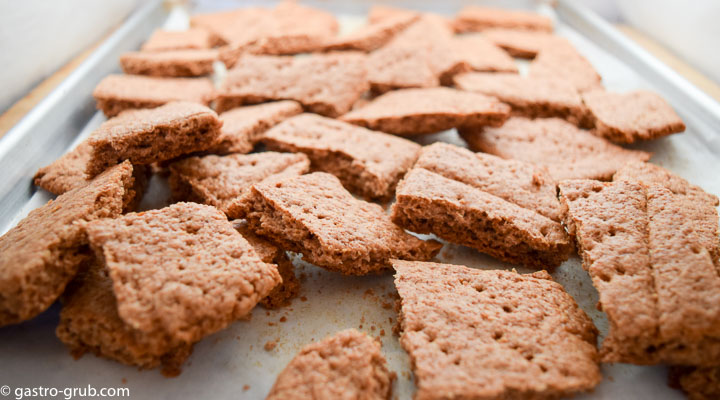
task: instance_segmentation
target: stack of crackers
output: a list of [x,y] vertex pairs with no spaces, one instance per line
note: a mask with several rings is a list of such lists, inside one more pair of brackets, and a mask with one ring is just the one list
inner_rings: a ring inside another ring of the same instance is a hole
[[[601,380],[600,362],[672,365],[672,381],[695,399],[720,397],[720,243],[718,239],[718,198],[648,160],[653,154],[621,146],[683,132],[685,124],[659,95],[646,91],[619,93],[604,90],[600,74],[571,42],[553,34],[553,19],[534,13],[468,6],[452,18],[389,7],[373,6],[365,26],[340,37],[335,15],[289,1],[272,8],[249,8],[194,16],[188,31],[156,31],[138,51],[121,56],[122,75],[107,76],[93,92],[98,108],[109,118],[75,149],[37,172],[33,183],[58,197],[34,211],[0,238],[0,325],[16,324],[37,316],[59,299],[63,303],[57,335],[77,357],[87,352],[142,368],[161,368],[166,375],[177,375],[196,342],[247,315],[259,303],[268,308],[285,306],[299,291],[289,253],[324,269],[350,276],[395,273],[401,343],[413,364],[417,399],[463,399],[554,398],[592,390]],[[394,379],[377,340],[351,329],[306,346],[278,377],[268,399],[390,399]],[[610,327],[598,350],[598,330],[569,294],[547,273],[578,253],[597,290]],[[509,264],[507,270],[487,270],[431,262],[446,241],[467,246]],[[150,179],[167,179],[173,196],[166,207],[137,212]],[[455,129],[468,147],[439,142],[421,147],[419,136]],[[519,74],[514,58],[530,59],[528,74]],[[212,76],[227,67],[225,79],[215,85]],[[514,265],[537,270],[529,275],[515,272]]]

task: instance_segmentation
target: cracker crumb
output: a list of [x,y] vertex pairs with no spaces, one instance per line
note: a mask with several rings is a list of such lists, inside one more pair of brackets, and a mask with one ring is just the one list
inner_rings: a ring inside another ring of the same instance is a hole
[[274,341],[269,341],[265,343],[264,348],[267,351],[272,351],[277,346],[277,342],[273,340]]
[[246,391],[250,389],[250,386],[246,384],[246,385],[243,386],[243,391]]
[[287,320],[288,319],[284,316],[282,316],[279,321],[282,323],[286,322]]

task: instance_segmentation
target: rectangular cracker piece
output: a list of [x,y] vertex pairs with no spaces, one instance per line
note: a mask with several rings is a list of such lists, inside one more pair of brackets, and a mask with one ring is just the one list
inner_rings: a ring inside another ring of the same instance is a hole
[[446,54],[440,54],[434,62],[436,70],[440,71],[440,82],[446,86],[452,85],[454,76],[460,73],[473,71],[517,73],[518,69],[513,59],[504,51],[482,36],[475,34],[455,36],[448,42]]
[[367,17],[368,24],[376,24],[388,19],[394,18],[398,18],[404,16],[416,15],[418,13],[412,10],[396,7],[389,6],[381,4],[375,4],[370,7]]
[[553,32],[553,22],[551,18],[540,14],[526,11],[476,6],[466,6],[457,14],[454,23],[456,31],[461,33],[466,32],[478,32],[493,28],[502,28],[546,32]]
[[173,199],[177,201],[191,201],[215,206],[233,219],[241,217],[242,213],[240,205],[243,197],[248,194],[250,187],[254,184],[270,179],[276,179],[280,177],[300,175],[308,171],[311,163],[304,154],[291,154],[271,152],[262,152],[251,154],[234,154],[223,156],[210,155],[189,157],[169,164],[170,174],[169,183]]
[[340,36],[330,39],[324,48],[325,51],[344,50],[354,50],[366,52],[370,52],[381,47],[391,40],[397,34],[419,19],[419,14],[412,13],[393,16],[376,23],[371,23],[361,27],[344,36]]
[[626,164],[613,175],[613,181],[628,181],[649,186],[659,185],[668,189],[677,196],[685,197],[693,205],[686,210],[687,216],[693,220],[693,228],[698,235],[702,246],[708,249],[713,259],[714,264],[720,268],[720,236],[718,232],[718,212],[717,207],[720,203],[718,197],[705,191],[700,187],[692,184],[681,177],[659,166],[650,163],[635,161]]
[[251,230],[257,234],[266,237],[283,249],[303,254],[303,259],[320,267],[350,275],[363,275],[388,269],[390,258],[428,260],[438,253],[442,245],[434,240],[422,241],[391,222],[390,218],[379,205],[356,199],[346,190],[335,176],[321,172],[314,173],[253,186],[245,204],[246,216]]
[[684,197],[675,195],[668,189],[659,185],[651,186],[625,181],[608,183],[586,180],[573,180],[560,183],[561,201],[567,211],[565,222],[571,235],[575,235],[583,260],[583,267],[588,270],[600,295],[600,305],[609,317],[610,329],[601,349],[603,360],[609,362],[625,362],[643,365],[664,363],[680,365],[715,365],[720,354],[720,304],[716,301],[720,296],[720,277],[709,252],[703,245],[694,227],[695,221],[687,216],[693,205]]
[[244,316],[281,281],[276,266],[262,261],[252,247],[234,228],[225,215],[214,207],[192,203],[177,203],[163,209],[127,214],[119,218],[93,221],[86,228],[90,244],[99,260],[106,266],[117,302],[118,314],[124,322],[149,337],[174,343],[194,343],[206,336],[224,328],[232,322]]
[[208,49],[223,44],[223,40],[216,35],[205,29],[197,28],[192,28],[182,31],[174,31],[159,29],[154,31],[150,37],[141,47],[141,51],[147,52],[156,51],[162,51],[188,49]]
[[395,204],[392,209],[392,220],[397,224],[411,231],[426,234],[432,233],[445,240],[471,247],[503,261],[540,269],[549,269],[557,266],[568,258],[573,248],[572,243],[560,223],[543,216],[535,211],[524,208],[469,185],[421,168],[413,168],[398,185]]
[[267,263],[276,264],[282,280],[259,304],[268,309],[276,309],[290,304],[291,300],[298,295],[300,288],[300,282],[295,273],[295,268],[285,251],[279,248],[266,239],[257,235],[250,230],[246,221],[242,220],[235,220],[233,223],[234,228],[248,241],[262,260]]
[[[76,147],[49,165],[39,169],[34,176],[34,184],[54,194],[59,195],[74,189],[87,185],[91,180],[86,171],[88,163],[91,157],[92,148],[86,139]],[[142,165],[135,165],[132,170],[133,180],[133,185],[125,190],[123,203],[124,205],[123,212],[133,211],[141,201],[151,175],[151,171],[149,167]]]
[[561,208],[556,196],[556,183],[545,169],[521,161],[506,159],[483,153],[476,153],[461,147],[441,142],[437,142],[424,148],[413,168],[421,168],[483,191],[524,208],[534,211],[554,221],[560,222],[562,217]]
[[482,35],[496,45],[502,48],[509,54],[514,57],[531,59],[536,57],[543,47],[552,45],[553,41],[557,39],[557,35],[536,31],[523,30],[503,28],[490,28],[482,31]]
[[389,371],[386,360],[381,351],[380,341],[354,329],[348,329],[337,333],[318,342],[309,344],[302,348],[278,376],[266,399],[271,400],[296,399],[342,399],[390,400],[392,393],[392,384],[396,375]]
[[213,74],[213,62],[220,61],[219,54],[219,50],[213,49],[180,49],[178,50],[170,50],[158,52],[147,52],[145,51],[124,53],[120,58],[120,64],[123,70],[127,74],[131,74],[152,76],[159,77],[195,77]]
[[348,111],[354,103],[368,89],[364,55],[350,53],[342,54],[316,54],[301,58],[258,56],[243,56],[228,74],[227,78],[219,92],[216,108],[219,113],[244,104],[251,104],[274,100],[294,100],[302,104],[306,110],[330,117],[335,117]]
[[583,93],[583,101],[594,121],[593,133],[616,143],[633,143],[639,140],[649,140],[654,139],[685,131],[684,123],[669,104],[659,95],[653,92],[643,90],[624,93],[615,93],[602,90],[595,90]]
[[458,75],[454,77],[454,85],[459,89],[494,97],[512,107],[512,114],[532,118],[548,118],[555,117],[565,119],[577,125],[586,125],[587,113],[579,93],[573,85],[563,80],[554,78],[530,78],[511,73],[486,73],[472,72]]
[[528,76],[533,77],[562,79],[572,84],[580,93],[592,90],[602,89],[602,78],[589,61],[577,51],[577,49],[567,40],[558,38],[550,45],[544,46],[538,55],[530,64]]
[[266,132],[262,140],[269,149],[278,151],[299,152],[307,154],[311,161],[313,170],[327,172],[337,176],[347,189],[369,199],[388,200],[392,198],[396,184],[417,158],[421,146],[408,140],[380,132],[373,131],[340,121],[311,114],[303,114],[287,120]]
[[56,331],[57,336],[71,351],[76,358],[87,352],[143,369],[162,368],[163,375],[176,377],[180,372],[180,367],[192,352],[193,344],[180,341],[169,341],[149,335],[135,329],[120,318],[111,280],[105,267],[93,260],[87,268],[79,273],[63,296],[63,307],[60,314],[60,321]]
[[302,109],[300,104],[291,100],[281,100],[283,101],[272,102],[249,106],[235,108],[222,113],[219,117],[223,124],[219,136],[214,143],[207,151],[218,154],[239,153],[249,153],[260,139],[267,129],[288,118],[301,113]]
[[513,271],[472,269],[464,266],[421,262],[393,261],[395,284],[400,297],[400,343],[410,356],[417,388],[414,398],[419,400],[448,399],[553,399],[591,390],[601,381],[596,342],[597,330],[590,319],[578,306],[570,295],[543,270],[524,276]]
[[546,168],[556,181],[568,179],[590,179],[609,180],[616,171],[628,162],[635,161],[647,161],[652,155],[648,152],[624,149],[575,126],[568,122],[557,118],[539,119],[529,119],[522,117],[511,117],[501,128],[472,129],[466,128],[460,130],[461,136],[472,150],[485,152],[508,159],[515,159]]
[[109,75],[100,82],[93,92],[93,96],[97,103],[97,107],[108,117],[112,117],[127,109],[154,108],[173,101],[189,101],[207,105],[215,98],[215,90],[209,78],[163,78],[132,75]]
[[343,115],[340,120],[371,129],[403,136],[432,133],[463,126],[481,127],[486,126],[501,126],[509,115],[510,107],[492,98],[480,94],[465,92],[449,88],[416,88],[389,92],[376,98],[367,105]]
[[181,155],[205,150],[210,147],[219,134],[222,123],[214,111],[200,104],[185,102],[173,102],[157,108],[141,110],[130,110],[103,123],[88,140],[93,150],[86,171],[89,176],[94,176],[111,166],[128,159],[135,164],[147,165],[172,159]]
[[132,166],[126,162],[105,172],[86,185],[69,191],[33,211],[0,238],[0,322],[0,326],[18,323],[32,318],[52,305],[75,275],[81,264],[89,258],[86,251],[87,239],[79,222],[117,216],[122,212],[125,193],[133,185]]

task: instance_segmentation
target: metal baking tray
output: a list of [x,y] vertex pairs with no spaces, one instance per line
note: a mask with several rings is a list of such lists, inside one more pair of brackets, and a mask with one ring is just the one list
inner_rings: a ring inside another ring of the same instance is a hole
[[[57,304],[37,318],[19,325],[0,328],[0,385],[8,385],[11,389],[42,386],[62,389],[68,387],[129,388],[132,398],[264,398],[278,373],[304,344],[352,326],[380,338],[391,369],[399,375],[394,392],[396,398],[409,399],[414,390],[409,360],[392,332],[397,318],[392,306],[396,295],[391,276],[347,277],[296,261],[302,282],[301,296],[288,307],[273,312],[257,307],[248,321],[240,321],[198,343],[181,376],[169,380],[156,371],[143,371],[89,355],[75,361],[54,334],[60,308]],[[566,37],[597,67],[608,90],[622,91],[646,87],[660,93],[674,106],[689,128],[682,134],[633,146],[654,152],[653,161],[720,196],[720,105],[592,13],[570,0],[551,2],[520,1],[484,2],[490,5],[537,10],[555,17],[557,24],[556,34]],[[72,74],[0,140],[0,232],[5,232],[30,210],[46,202],[51,196],[32,187],[31,178],[38,168],[51,162],[105,120],[96,110],[90,92],[105,75],[119,70],[117,60],[120,53],[137,48],[153,29],[162,26],[182,27],[187,24],[187,9],[168,9],[159,0],[145,3]],[[682,395],[666,386],[666,366],[643,367],[621,364],[602,365],[604,379],[594,392],[576,397],[584,399],[681,399]],[[594,321],[602,333],[607,332],[607,320],[595,307],[597,294],[578,257],[573,257],[552,273]],[[514,267],[463,247],[447,244],[438,257],[439,261],[489,269]],[[307,5],[323,8],[338,14],[343,29],[359,25],[371,3],[359,0],[342,2],[304,1]],[[396,6],[452,15],[469,1],[412,1],[391,1]],[[166,202],[167,190],[160,178],[154,177],[141,208],[161,207]],[[268,2],[198,1],[189,6],[194,12],[263,4]],[[438,140],[464,145],[454,130],[420,138],[423,145]],[[263,349],[267,342],[277,343],[270,351]]]

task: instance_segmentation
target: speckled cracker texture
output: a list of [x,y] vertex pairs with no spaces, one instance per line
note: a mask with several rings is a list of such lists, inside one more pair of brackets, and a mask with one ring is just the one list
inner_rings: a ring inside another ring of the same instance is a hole
[[363,275],[388,269],[390,258],[428,260],[438,253],[442,245],[435,241],[423,241],[407,233],[398,226],[391,222],[390,218],[379,205],[356,199],[346,190],[335,176],[321,172],[253,186],[250,195],[245,202],[246,218],[252,231],[271,240],[281,248],[303,254],[304,260],[327,269],[351,275]]
[[341,120],[371,129],[399,135],[409,135],[433,133],[461,126],[470,127],[501,126],[509,116],[510,107],[492,98],[479,94],[447,88],[418,88],[393,91],[378,97],[365,106],[354,110],[342,116]]
[[178,201],[192,201],[217,207],[232,219],[242,217],[241,203],[244,197],[249,194],[250,186],[268,180],[279,179],[283,177],[299,175],[308,171],[310,167],[310,162],[304,154],[297,154],[270,152],[263,152],[251,154],[234,154],[223,156],[210,155],[189,157],[169,164],[170,172],[169,182],[173,198]]
[[603,342],[602,357],[606,362],[625,362],[643,365],[660,363],[708,366],[715,365],[720,355],[720,279],[717,267],[695,228],[696,211],[687,197],[677,195],[662,185],[646,185],[627,181],[607,183],[588,180],[572,180],[560,183],[561,201],[567,211],[565,222],[571,234],[575,236],[583,259],[583,267],[588,270],[600,295],[600,305],[610,321],[610,331]]
[[570,295],[544,271],[523,275],[510,271],[474,269],[458,265],[400,261],[394,261],[395,282],[400,298],[401,344],[410,356],[417,388],[414,398],[420,400],[458,398],[469,399],[502,399],[515,398],[550,399],[590,390],[601,381],[595,342],[597,331],[589,317],[580,309]]
[[566,179],[592,179],[609,180],[615,172],[628,162],[635,161],[648,161],[652,154],[642,151],[624,149],[575,126],[568,122],[557,118],[539,119],[529,119],[522,117],[512,117],[500,128],[473,129],[467,128],[459,130],[461,135],[471,149],[496,155],[508,159],[516,159],[547,168],[553,178],[558,181]]
[[0,238],[0,322],[0,326],[17,323],[31,318],[48,308],[62,293],[66,286],[76,274],[80,265],[88,260],[86,235],[78,222],[115,217],[121,213],[126,190],[132,186],[132,166],[126,162],[103,173],[86,185],[69,191],[35,210]]
[[128,74],[144,75],[160,77],[195,77],[207,75],[213,73],[213,62],[220,61],[219,54],[219,50],[213,49],[181,49],[177,50],[170,50],[159,52],[147,52],[145,51],[124,53],[120,58],[120,64],[124,72]]
[[214,111],[200,104],[185,102],[173,102],[154,109],[128,111],[103,123],[88,140],[92,150],[86,171],[89,176],[96,175],[109,167],[125,160],[129,160],[133,163],[145,165],[169,160],[182,155],[205,150],[210,147],[219,135],[222,123]]
[[544,46],[536,57],[531,63],[528,73],[530,77],[540,77],[562,79],[567,81],[573,85],[579,92],[601,89],[602,87],[601,77],[590,62],[578,52],[576,48],[567,40],[558,38],[549,45]]
[[363,26],[352,32],[344,36],[340,36],[330,39],[326,44],[324,50],[328,51],[339,50],[354,50],[368,52],[375,50],[384,45],[394,37],[397,33],[402,31],[417,20],[419,15],[414,13],[395,15],[381,21]]
[[97,103],[97,107],[108,117],[113,117],[125,110],[158,107],[173,101],[186,101],[209,105],[215,98],[215,90],[210,78],[165,78],[134,75],[109,75],[103,79],[93,91],[93,96]]
[[166,208],[139,213],[132,213],[113,220],[107,219],[94,221],[87,226],[89,241],[97,257],[107,268],[117,302],[119,317],[132,328],[154,338],[164,338],[171,342],[193,343],[244,316],[282,280],[275,265],[263,262],[253,248],[234,228],[225,215],[214,207],[192,203],[177,203]]
[[387,363],[381,351],[380,342],[356,330],[349,329],[304,347],[300,351],[279,375],[267,398],[268,400],[295,399],[314,399],[318,400],[345,399],[389,400],[392,393],[392,385],[395,375],[388,370]]
[[689,400],[714,400],[720,398],[720,367],[703,367],[699,368],[691,367],[672,367],[670,371],[669,381],[671,386],[682,390]]
[[344,122],[311,114],[303,114],[285,121],[268,131],[263,138],[263,143],[271,150],[306,153],[311,160],[313,170],[327,172],[337,176],[346,188],[366,198],[388,200],[392,198],[396,184],[417,158],[421,146],[408,140],[380,132],[376,132]]

